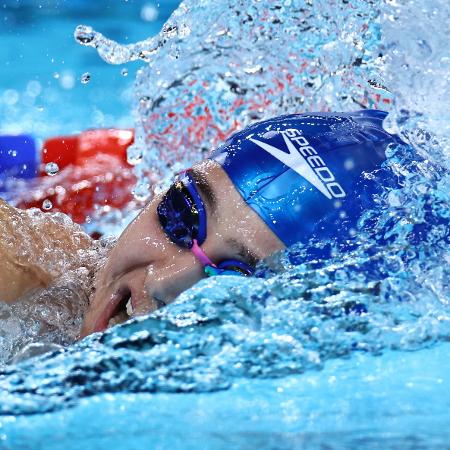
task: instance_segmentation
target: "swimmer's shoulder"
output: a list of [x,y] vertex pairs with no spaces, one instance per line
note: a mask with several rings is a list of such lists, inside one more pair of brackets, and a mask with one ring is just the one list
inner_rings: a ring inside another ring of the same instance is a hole
[[0,300],[10,302],[33,289],[47,286],[70,269],[80,265],[80,252],[92,248],[93,240],[66,216],[45,213],[38,210],[28,211],[17,209],[0,198]]

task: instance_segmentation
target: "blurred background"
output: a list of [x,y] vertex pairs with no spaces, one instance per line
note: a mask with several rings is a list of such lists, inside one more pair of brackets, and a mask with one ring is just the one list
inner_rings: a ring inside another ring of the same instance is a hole
[[158,33],[164,23],[181,1],[177,0],[150,1],[146,0],[39,0],[3,0],[0,9],[0,133],[32,133],[38,138],[45,138],[51,135],[73,133],[92,127],[133,127],[133,120],[131,116],[132,88],[136,70],[141,66],[142,62],[132,63],[122,66],[111,66],[100,59],[95,50],[80,46],[74,41],[73,32],[78,24],[88,24],[108,37],[124,44],[143,40]]

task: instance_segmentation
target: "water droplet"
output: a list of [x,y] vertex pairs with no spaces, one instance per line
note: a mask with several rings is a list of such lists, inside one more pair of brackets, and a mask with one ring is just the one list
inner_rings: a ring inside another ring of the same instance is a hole
[[347,170],[351,170],[355,167],[355,163],[353,159],[351,158],[349,158],[344,161],[344,168]]
[[244,72],[248,74],[254,74],[259,73],[263,70],[261,65],[258,64],[258,65],[253,66],[244,68]]
[[142,147],[136,144],[132,144],[134,145],[129,146],[127,150],[127,162],[131,165],[136,165],[140,163],[142,161],[143,155]]
[[138,184],[137,185],[133,191],[133,195],[136,200],[141,201],[146,201],[149,197],[151,193],[150,190],[150,184],[145,180],[144,180]]
[[81,82],[82,84],[86,84],[90,81],[91,77],[90,73],[87,72],[85,73],[81,76]]
[[121,75],[125,77],[128,75],[128,70],[125,68],[124,67],[121,71]]
[[33,80],[27,83],[26,93],[31,97],[36,97],[42,92],[42,88],[41,84],[37,81],[35,80]]
[[16,104],[18,102],[19,98],[19,94],[16,90],[12,89],[9,89],[5,90],[2,97],[4,102],[7,106],[12,106]]
[[148,22],[152,22],[158,19],[159,12],[158,10],[153,4],[149,3],[147,4],[146,4],[142,7],[140,15],[141,15],[141,19]]
[[69,90],[73,88],[75,84],[75,79],[74,74],[70,71],[66,71],[62,72],[60,77],[59,80],[60,84],[63,89]]
[[175,25],[170,25],[166,23],[163,28],[162,31],[163,35],[167,38],[173,38],[177,35],[178,31],[178,26],[174,24]]
[[74,33],[74,37],[76,41],[83,45],[88,45],[92,44],[96,37],[96,33],[91,26],[80,25],[78,26],[77,26]]
[[52,207],[53,206],[51,201],[49,199],[45,199],[42,204],[42,208],[45,210],[50,210]]
[[59,167],[57,163],[53,162],[50,162],[45,165],[45,171],[47,175],[52,176],[56,175],[58,173],[59,169]]
[[146,96],[142,96],[139,100],[139,104],[140,110],[142,114],[146,114],[149,111],[152,104],[152,101],[150,97]]

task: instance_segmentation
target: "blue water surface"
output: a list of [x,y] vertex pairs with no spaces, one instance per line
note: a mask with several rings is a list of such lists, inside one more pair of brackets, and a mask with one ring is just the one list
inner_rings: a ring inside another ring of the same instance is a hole
[[444,357],[450,350],[450,344],[443,344],[417,353],[386,352],[381,358],[362,354],[350,360],[336,360],[328,363],[323,370],[274,380],[237,380],[229,390],[214,393],[178,394],[106,394],[80,401],[76,407],[53,413],[3,418],[0,437],[4,449],[122,449],[135,450],[145,448],[184,450],[205,449],[362,449],[447,449],[450,437],[447,412],[450,407],[449,383],[450,359]]

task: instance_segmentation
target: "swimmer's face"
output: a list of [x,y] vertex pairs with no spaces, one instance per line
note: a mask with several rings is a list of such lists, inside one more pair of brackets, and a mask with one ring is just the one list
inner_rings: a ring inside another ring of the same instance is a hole
[[[172,302],[182,292],[206,276],[203,267],[189,249],[179,247],[171,241],[162,228],[157,215],[157,207],[161,200],[161,195],[155,197],[126,229],[111,252],[105,265],[98,274],[95,285],[96,289],[85,317],[82,332],[82,337],[97,331],[102,331],[109,326],[126,321],[131,316],[147,314]],[[242,199],[225,173],[217,163],[210,161],[206,161],[194,167],[192,172],[207,212],[207,237],[201,248],[215,264],[227,259],[236,259],[251,265],[283,248],[283,244],[261,219]]]

